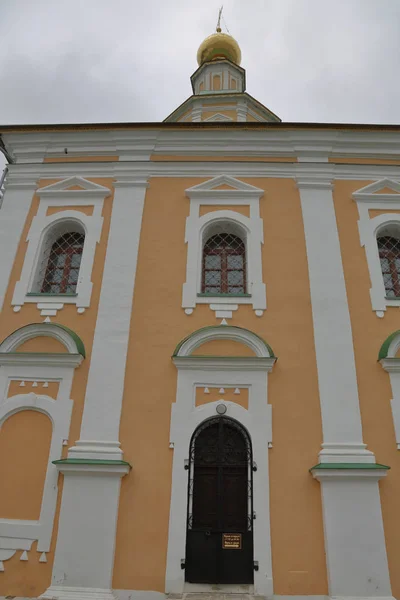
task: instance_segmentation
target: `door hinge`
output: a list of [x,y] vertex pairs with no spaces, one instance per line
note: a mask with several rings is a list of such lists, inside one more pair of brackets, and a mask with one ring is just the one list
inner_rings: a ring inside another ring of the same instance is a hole
[[182,570],[184,570],[186,566],[185,563],[185,559],[181,559],[180,565]]
[[259,569],[259,565],[258,561],[254,561],[253,564],[254,571],[258,571]]

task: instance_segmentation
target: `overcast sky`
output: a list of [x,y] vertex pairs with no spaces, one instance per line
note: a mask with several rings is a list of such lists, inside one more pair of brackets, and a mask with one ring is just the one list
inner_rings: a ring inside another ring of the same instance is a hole
[[[99,122],[126,121],[161,121],[191,94],[189,77],[196,68],[196,52],[201,41],[214,30],[221,0],[57,0],[0,0],[0,124],[23,123]],[[247,71],[247,91],[286,121],[400,123],[400,0],[224,0],[224,20],[230,32],[238,41],[242,50],[242,65]]]

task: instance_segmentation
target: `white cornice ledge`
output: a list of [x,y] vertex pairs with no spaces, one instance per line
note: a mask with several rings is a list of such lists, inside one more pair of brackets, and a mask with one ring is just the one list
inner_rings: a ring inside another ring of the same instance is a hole
[[296,182],[298,190],[299,189],[333,190],[333,184],[331,180],[327,180],[325,179],[321,180],[315,179],[307,179],[297,178]]
[[122,464],[123,460],[120,464],[112,464],[112,460],[107,465],[105,460],[104,463],[99,462],[98,464],[92,463],[82,463],[78,464],[72,463],[57,464],[55,465],[58,471],[63,474],[83,474],[115,476],[121,477],[129,473],[131,466],[128,464]]
[[388,372],[400,372],[400,358],[384,358],[379,361],[384,370]]
[[83,358],[80,354],[60,353],[21,353],[17,352],[13,353],[8,353],[0,352],[0,366],[35,366],[58,367],[76,368],[82,363]]
[[312,470],[311,472],[314,478],[320,481],[335,479],[345,480],[358,479],[373,479],[378,480],[387,476],[388,470],[387,468],[363,469],[343,469],[340,468],[336,469],[324,469]]
[[114,180],[113,184],[115,188],[127,187],[130,188],[135,187],[146,188],[150,187],[147,179],[134,179],[131,177],[129,177],[125,179],[122,177],[118,177],[118,178]]
[[173,361],[178,370],[215,370],[246,371],[262,371],[271,372],[276,360],[275,356],[271,358],[263,357],[239,357],[231,356],[227,357],[209,356],[194,356],[180,357],[174,356]]

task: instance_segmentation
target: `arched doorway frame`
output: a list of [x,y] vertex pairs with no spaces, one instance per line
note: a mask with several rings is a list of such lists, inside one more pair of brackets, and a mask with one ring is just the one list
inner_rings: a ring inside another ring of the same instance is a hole
[[[176,402],[172,406],[170,436],[170,445],[173,452],[172,482],[166,576],[166,592],[178,594],[191,591],[211,591],[214,585],[185,583],[183,564],[185,557],[187,501],[187,478],[184,466],[188,464],[190,441],[195,430],[206,419],[216,416],[216,406],[222,402],[227,406],[226,415],[239,422],[248,433],[252,441],[253,459],[257,466],[253,479],[253,506],[256,517],[254,524],[254,560],[259,567],[254,573],[254,595],[271,596],[273,591],[270,528],[268,448],[272,441],[272,407],[268,403],[268,374],[272,369],[276,359],[271,348],[258,336],[245,329],[228,326],[215,326],[196,331],[178,345],[173,357],[178,373]],[[215,339],[232,339],[254,349],[255,357],[205,357],[191,354],[202,344]],[[249,397],[248,410],[233,402],[219,400],[198,406],[195,405],[196,391],[200,387],[247,388]],[[244,593],[240,585],[236,591]],[[234,586],[230,586],[230,591],[235,591]]]
[[[225,415],[216,414],[202,422],[195,430],[190,441],[188,473],[185,573],[185,581],[191,581],[191,577],[215,577],[215,584],[227,579],[237,578],[238,583],[252,585],[254,577],[253,558],[254,549],[253,536],[254,517],[253,502],[253,476],[254,466],[251,436],[239,421]],[[239,553],[222,550],[222,530],[228,533],[239,533],[241,537],[241,546]],[[214,524],[210,524],[208,510],[203,514],[204,507],[212,504],[216,498]],[[198,440],[206,438],[206,444],[197,456]],[[226,495],[225,483],[234,485],[235,493]],[[231,444],[224,445],[233,433],[236,445],[234,451]],[[205,467],[207,471],[205,489],[202,484]],[[210,495],[210,475],[213,482],[212,488],[216,495]],[[204,531],[204,518],[206,518],[208,531]],[[192,552],[201,557],[200,564]],[[233,511],[227,510],[227,500]],[[198,475],[197,465],[201,471]],[[241,442],[244,446],[239,450]],[[200,518],[200,524],[195,522]]]

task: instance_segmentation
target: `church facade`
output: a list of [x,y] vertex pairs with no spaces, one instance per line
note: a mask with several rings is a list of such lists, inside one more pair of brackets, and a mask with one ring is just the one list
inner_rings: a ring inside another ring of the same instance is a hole
[[0,147],[9,162],[0,212],[0,596],[68,600],[153,600],[228,597],[400,598],[400,457],[400,127],[286,123],[248,93],[238,43],[219,30],[200,45],[192,95],[162,123],[25,126],[0,126]]

